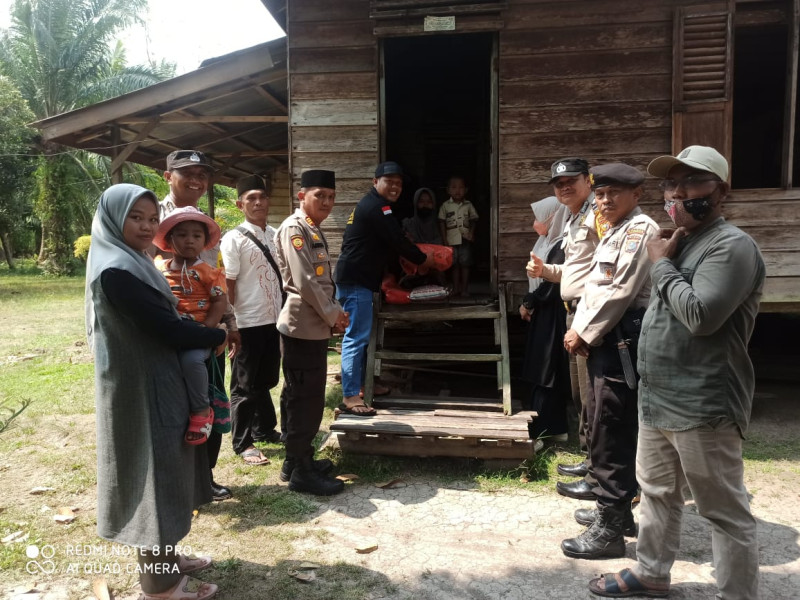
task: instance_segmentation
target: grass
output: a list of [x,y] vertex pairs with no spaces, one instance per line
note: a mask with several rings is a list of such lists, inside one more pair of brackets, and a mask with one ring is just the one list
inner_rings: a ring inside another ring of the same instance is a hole
[[[5,485],[0,507],[0,538],[21,530],[29,537],[22,543],[0,544],[0,588],[27,580],[25,547],[30,544],[51,544],[59,549],[62,569],[70,562],[63,549],[85,544],[111,546],[96,537],[93,370],[83,328],[83,279],[79,277],[54,278],[41,276],[24,264],[16,273],[0,266],[0,318],[4,324],[0,337],[0,406],[18,406],[27,401],[31,403],[0,437],[0,473]],[[196,526],[183,543],[215,555],[215,565],[208,575],[225,590],[225,598],[256,599],[265,588],[273,600],[345,598],[356,600],[390,596],[396,588],[386,576],[354,563],[326,559],[325,547],[330,541],[330,533],[313,525],[321,504],[315,498],[291,492],[277,479],[284,451],[280,444],[259,444],[273,464],[261,468],[245,467],[232,451],[227,435],[215,474],[218,481],[236,486],[235,500],[201,507]],[[348,455],[327,448],[321,454],[336,461],[338,472],[358,473],[360,486],[396,479],[423,481],[440,488],[453,487],[500,494],[525,490],[552,495],[557,463],[581,460],[574,448],[552,447],[520,465],[502,465],[466,459],[401,458]],[[767,473],[771,470],[800,475],[800,441],[792,437],[753,436],[745,443],[746,464]],[[124,569],[134,563],[129,556],[91,556],[100,569],[121,566],[123,572],[106,576],[117,595],[132,591],[138,579]],[[315,582],[305,584],[286,575],[305,559],[320,564]],[[319,445],[341,399],[341,386],[329,385]],[[59,573],[71,599],[90,595],[74,586],[88,575]],[[78,507],[77,518],[72,524],[58,525],[51,519],[56,507]],[[28,493],[34,485],[55,488],[41,495]],[[339,355],[329,354],[329,371],[338,370]],[[277,408],[280,385],[272,393]]]

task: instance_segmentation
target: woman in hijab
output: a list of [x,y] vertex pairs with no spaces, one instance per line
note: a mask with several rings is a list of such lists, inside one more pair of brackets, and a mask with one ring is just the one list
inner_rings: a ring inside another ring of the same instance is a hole
[[175,308],[176,300],[164,278],[147,254],[159,224],[158,203],[152,191],[127,183],[110,187],[101,197],[92,225],[92,241],[87,265],[85,306],[87,333],[95,361],[96,417],[98,469],[98,496],[97,513],[98,535],[106,540],[138,547],[141,586],[144,600],[165,598],[206,599],[214,597],[218,587],[185,575],[210,565],[210,558],[179,555],[175,547],[190,530],[193,509],[211,500],[207,452],[183,441],[189,414],[189,401],[178,358],[178,349],[215,347],[226,341],[226,331],[180,319]]
[[411,241],[418,243],[425,243],[441,245],[442,241],[437,217],[435,196],[431,189],[422,187],[415,192],[413,203],[414,211],[414,216],[403,219],[402,228]]
[[[521,317],[530,322],[523,365],[523,378],[531,384],[531,391],[523,401],[524,409],[538,411],[538,417],[530,427],[531,438],[547,437],[554,441],[566,441],[568,428],[566,408],[571,399],[571,387],[569,373],[569,358],[563,347],[563,338],[566,331],[566,309],[560,295],[560,283],[529,277],[529,292],[524,298],[520,310]],[[549,264],[563,264],[564,254],[561,244],[565,225],[569,214],[567,208],[552,196],[530,204],[534,214],[534,230],[540,235],[531,251],[542,258]],[[537,444],[537,451],[542,445]]]

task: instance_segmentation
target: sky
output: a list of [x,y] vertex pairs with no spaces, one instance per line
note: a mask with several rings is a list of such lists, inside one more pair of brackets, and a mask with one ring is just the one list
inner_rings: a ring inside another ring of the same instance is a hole
[[[223,3],[213,0],[200,0],[169,2],[165,0],[149,0],[149,14],[144,17],[146,26],[136,26],[120,36],[127,51],[127,61],[129,65],[146,64],[149,58],[155,61],[164,59],[177,64],[176,76],[197,68],[203,60],[218,56],[284,36],[283,32],[271,17],[260,0],[227,0]],[[0,28],[8,27],[10,20],[9,13],[13,0],[0,0]]]

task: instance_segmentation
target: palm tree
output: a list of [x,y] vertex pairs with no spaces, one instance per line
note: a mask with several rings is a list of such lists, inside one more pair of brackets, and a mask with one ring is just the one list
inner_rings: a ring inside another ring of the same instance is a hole
[[[147,0],[14,0],[11,25],[0,40],[0,69],[15,83],[38,120],[50,117],[150,85],[171,75],[168,68],[126,67],[122,45],[111,46],[117,34],[138,20],[137,15],[146,9]],[[62,146],[48,143],[37,148],[41,156],[37,171],[34,210],[41,223],[43,237],[38,262],[48,271],[62,273],[69,272],[75,207],[85,204],[87,191],[92,189],[94,166],[81,160],[83,155]]]

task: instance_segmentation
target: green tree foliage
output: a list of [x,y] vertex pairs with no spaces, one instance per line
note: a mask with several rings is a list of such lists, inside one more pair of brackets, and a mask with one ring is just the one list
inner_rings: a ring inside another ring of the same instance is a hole
[[26,125],[33,120],[34,116],[19,92],[7,78],[0,76],[0,240],[8,267],[14,269],[12,234],[17,228],[22,227],[30,215],[31,209],[28,197],[31,182],[30,175],[35,165],[28,153],[35,132]]
[[[164,62],[158,68],[126,67],[123,47],[118,43],[112,47],[117,35],[138,20],[137,15],[146,10],[147,0],[15,0],[11,13],[12,23],[0,41],[0,68],[16,85],[38,120],[50,117],[153,84],[172,74]],[[39,263],[47,272],[66,273],[72,269],[72,241],[78,232],[83,233],[93,208],[93,203],[108,180],[107,162],[102,159],[88,160],[86,155],[55,144],[43,144],[37,149],[41,156],[36,175],[35,212],[41,223],[42,235]]]

